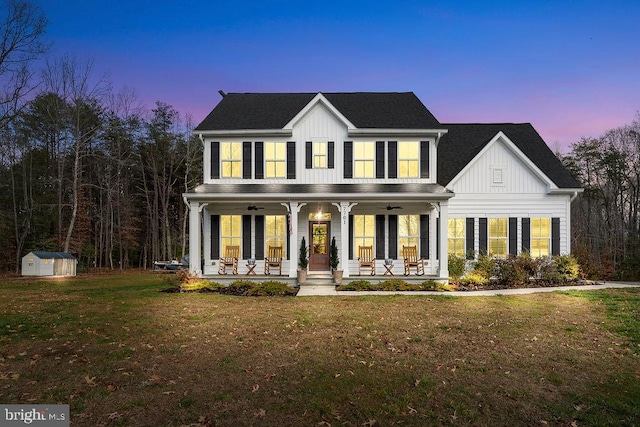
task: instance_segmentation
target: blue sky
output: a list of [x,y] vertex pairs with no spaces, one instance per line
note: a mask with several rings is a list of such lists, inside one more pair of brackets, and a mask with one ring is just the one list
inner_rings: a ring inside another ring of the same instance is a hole
[[132,88],[149,108],[157,99],[172,105],[182,113],[190,113],[197,123],[220,101],[219,88],[227,92],[413,91],[441,122],[531,122],[553,149],[564,149],[584,136],[596,136],[611,128],[630,123],[640,109],[640,2],[636,1],[329,1],[204,1],[194,0],[172,1],[33,0],[41,5],[49,20],[47,37],[53,44],[53,55],[72,54],[79,60],[93,59],[96,74],[108,73],[116,89],[125,86]]

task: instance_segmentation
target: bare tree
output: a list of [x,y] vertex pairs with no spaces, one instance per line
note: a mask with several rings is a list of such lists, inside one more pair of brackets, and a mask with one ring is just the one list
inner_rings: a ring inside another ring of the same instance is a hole
[[32,88],[29,84],[32,73],[30,67],[33,61],[42,55],[48,49],[41,40],[45,30],[47,21],[41,9],[30,1],[24,0],[0,0],[0,127],[6,126],[9,121],[13,119],[22,107],[24,99]]

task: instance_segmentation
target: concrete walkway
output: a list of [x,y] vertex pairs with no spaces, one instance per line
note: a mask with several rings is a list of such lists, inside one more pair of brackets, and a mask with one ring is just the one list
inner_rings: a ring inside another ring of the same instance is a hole
[[350,296],[373,295],[429,295],[433,296],[437,295],[450,296],[482,296],[505,295],[518,295],[548,292],[576,290],[596,290],[608,288],[627,288],[640,287],[640,282],[592,282],[592,284],[569,286],[534,288],[525,288],[494,290],[441,292],[433,291],[336,291],[335,286],[331,285],[301,285],[297,296]]

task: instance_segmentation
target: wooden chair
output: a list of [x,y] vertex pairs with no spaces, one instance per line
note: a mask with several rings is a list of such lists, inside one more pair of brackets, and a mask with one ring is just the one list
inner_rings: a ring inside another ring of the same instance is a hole
[[416,275],[420,276],[424,274],[424,260],[418,257],[417,246],[404,246],[402,251],[404,260],[404,275],[410,275],[411,269],[415,267],[416,271]]
[[267,275],[271,274],[271,268],[278,267],[278,275],[281,275],[282,266],[283,250],[282,246],[269,246],[267,256],[265,259],[265,274]]
[[361,275],[362,270],[368,271],[372,276],[375,275],[375,258],[373,254],[373,246],[359,246],[358,252],[359,270],[359,275]]
[[224,257],[220,258],[218,274],[227,274],[227,268],[232,269],[232,274],[237,275],[238,273],[238,260],[240,252],[239,246],[227,246],[225,249],[225,253]]

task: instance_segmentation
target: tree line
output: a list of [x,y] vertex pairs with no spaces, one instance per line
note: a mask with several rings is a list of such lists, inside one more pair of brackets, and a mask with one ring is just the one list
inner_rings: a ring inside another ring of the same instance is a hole
[[[143,108],[132,90],[114,91],[106,79],[95,74],[91,62],[81,63],[72,57],[46,58],[48,47],[44,41],[46,18],[40,9],[29,0],[0,0],[0,270],[19,271],[22,256],[32,250],[66,251],[75,254],[83,265],[113,269],[135,267],[148,268],[154,260],[183,256],[187,246],[188,212],[181,195],[202,180],[202,143],[192,135],[193,123],[169,105],[158,101],[150,112]],[[558,156],[585,189],[572,204],[573,250],[586,274],[593,277],[640,279],[640,118],[639,114],[631,124],[610,130],[596,138],[584,138],[573,144],[568,154]]]

